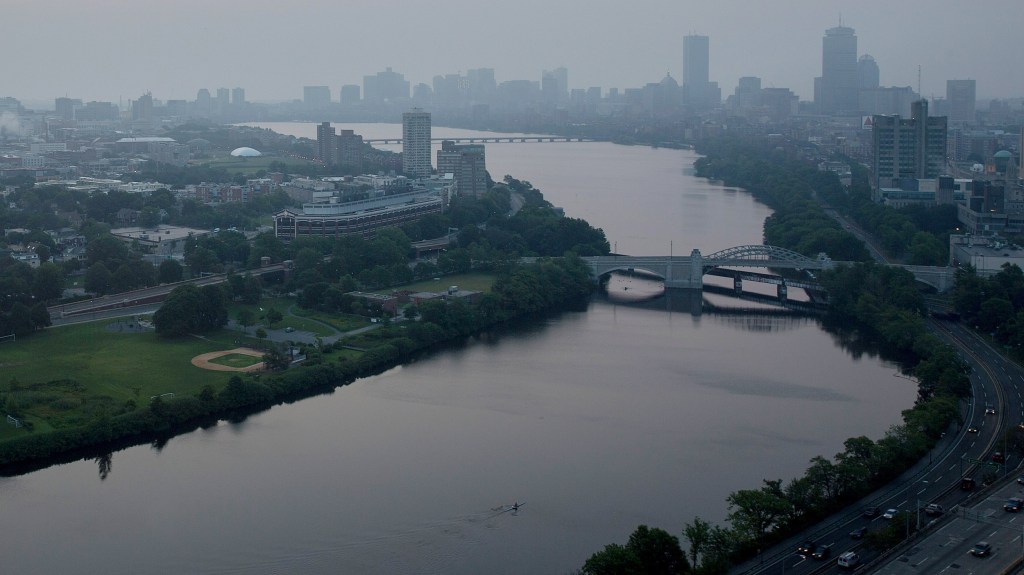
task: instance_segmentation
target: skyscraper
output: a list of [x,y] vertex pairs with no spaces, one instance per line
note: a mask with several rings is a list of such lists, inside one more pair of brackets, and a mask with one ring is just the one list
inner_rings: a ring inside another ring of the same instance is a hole
[[704,109],[717,102],[712,102],[713,97],[709,81],[709,40],[708,36],[692,35],[684,36],[683,55],[684,59],[683,74],[683,93],[684,103],[698,109]]
[[975,123],[976,103],[976,80],[970,79],[968,80],[947,80],[946,97],[949,108],[949,122],[954,125],[971,124]]
[[336,163],[336,154],[337,140],[334,129],[329,122],[323,122],[317,126],[317,142],[316,155],[324,164],[329,166]]
[[429,112],[425,112],[418,108],[403,113],[403,134],[402,169],[405,174],[412,177],[425,177],[430,175],[432,167],[431,162],[431,116]]
[[825,115],[852,114],[858,112],[858,90],[859,86],[857,52],[857,39],[854,29],[842,25],[827,30],[823,40],[822,74],[815,95],[820,113]]
[[858,87],[862,90],[878,89],[880,85],[880,73],[879,68],[875,60],[872,56],[865,54],[860,57],[857,62],[858,74]]
[[323,108],[329,106],[331,101],[330,90],[329,86],[304,86],[304,103],[307,107],[314,108]]
[[245,89],[237,87],[232,90],[232,99],[231,104],[236,107],[244,106],[245,102]]

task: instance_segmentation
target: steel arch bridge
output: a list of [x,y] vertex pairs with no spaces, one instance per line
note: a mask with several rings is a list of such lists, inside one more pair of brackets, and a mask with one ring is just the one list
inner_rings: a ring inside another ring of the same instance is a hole
[[745,245],[729,248],[703,257],[698,249],[693,249],[689,256],[600,256],[582,258],[590,267],[592,276],[595,280],[614,271],[627,271],[642,270],[664,278],[666,288],[703,289],[703,275],[713,269],[723,267],[761,267],[816,270],[829,269],[835,264],[823,252],[815,260],[781,247],[761,245]]

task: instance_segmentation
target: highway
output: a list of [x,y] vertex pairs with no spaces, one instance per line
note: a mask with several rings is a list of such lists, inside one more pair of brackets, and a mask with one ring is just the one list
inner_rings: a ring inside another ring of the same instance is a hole
[[[1008,479],[1020,464],[1019,458],[1007,454],[1005,464],[1001,466],[991,463],[992,452],[999,451],[1005,454],[1002,430],[1024,423],[1024,402],[1021,391],[1024,386],[1024,370],[1001,355],[983,339],[957,323],[930,319],[930,326],[936,335],[957,347],[972,369],[971,380],[975,398],[963,406],[964,423],[949,431],[928,456],[894,482],[845,511],[767,551],[759,558],[739,566],[730,572],[750,575],[798,575],[849,572],[836,564],[836,556],[853,549],[862,557],[861,573],[879,569],[886,558],[862,546],[862,539],[851,537],[851,532],[863,527],[871,531],[881,529],[889,520],[878,516],[865,518],[863,510],[868,507],[908,511],[905,522],[908,533],[911,526],[942,523],[944,515],[952,515],[981,500],[976,491],[962,491],[960,487],[962,477],[974,477],[980,487],[982,477],[992,473]],[[796,553],[797,546],[807,539],[831,548],[828,559],[816,560]],[[947,511],[943,516],[930,516],[922,511],[930,503],[940,504]],[[964,532],[962,539],[966,542],[974,536]],[[995,413],[985,413],[990,406]],[[934,572],[917,570],[917,574]]]

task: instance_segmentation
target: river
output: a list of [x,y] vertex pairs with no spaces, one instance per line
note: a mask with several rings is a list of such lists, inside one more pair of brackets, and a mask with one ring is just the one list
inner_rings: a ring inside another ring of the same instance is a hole
[[[323,395],[173,438],[164,446],[136,446],[112,454],[105,474],[95,461],[75,462],[0,480],[4,524],[0,547],[5,573],[343,573],[382,574],[569,573],[609,542],[623,542],[640,522],[676,533],[696,515],[722,522],[729,492],[759,486],[762,479],[800,476],[812,456],[836,454],[850,436],[880,437],[913,402],[916,389],[885,360],[848,351],[809,318],[672,311],[659,302],[643,308],[596,295],[585,311],[565,312],[538,323],[490,335]],[[771,211],[744,192],[692,177],[693,152],[596,143],[488,144],[487,165],[495,180],[506,174],[531,181],[551,202],[605,230],[618,252],[639,255],[706,253],[760,241],[762,221]],[[340,125],[370,138],[400,135],[398,125]],[[284,133],[315,135],[314,124],[264,124]],[[635,293],[658,286],[640,278],[623,278]],[[495,509],[516,501],[527,502],[516,515]],[[469,131],[434,128],[434,136],[455,136]]]

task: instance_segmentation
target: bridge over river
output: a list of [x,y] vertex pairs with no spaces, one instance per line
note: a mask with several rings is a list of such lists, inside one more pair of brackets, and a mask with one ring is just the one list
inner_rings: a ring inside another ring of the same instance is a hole
[[[765,245],[746,245],[730,248],[704,256],[699,249],[692,250],[689,256],[634,256],[616,255],[587,257],[581,258],[590,266],[592,277],[596,279],[615,271],[644,271],[663,278],[667,289],[703,289],[703,277],[708,274],[729,276],[734,278],[734,287],[740,290],[743,279],[773,283],[779,286],[779,296],[784,298],[787,286],[798,287],[811,291],[825,291],[817,282],[742,272],[724,272],[722,268],[764,268],[806,270],[813,280],[813,271],[830,269],[849,262],[835,262],[822,252],[815,259],[783,248]],[[910,271],[918,282],[931,286],[941,293],[954,285],[956,268],[925,266],[898,266]]]

